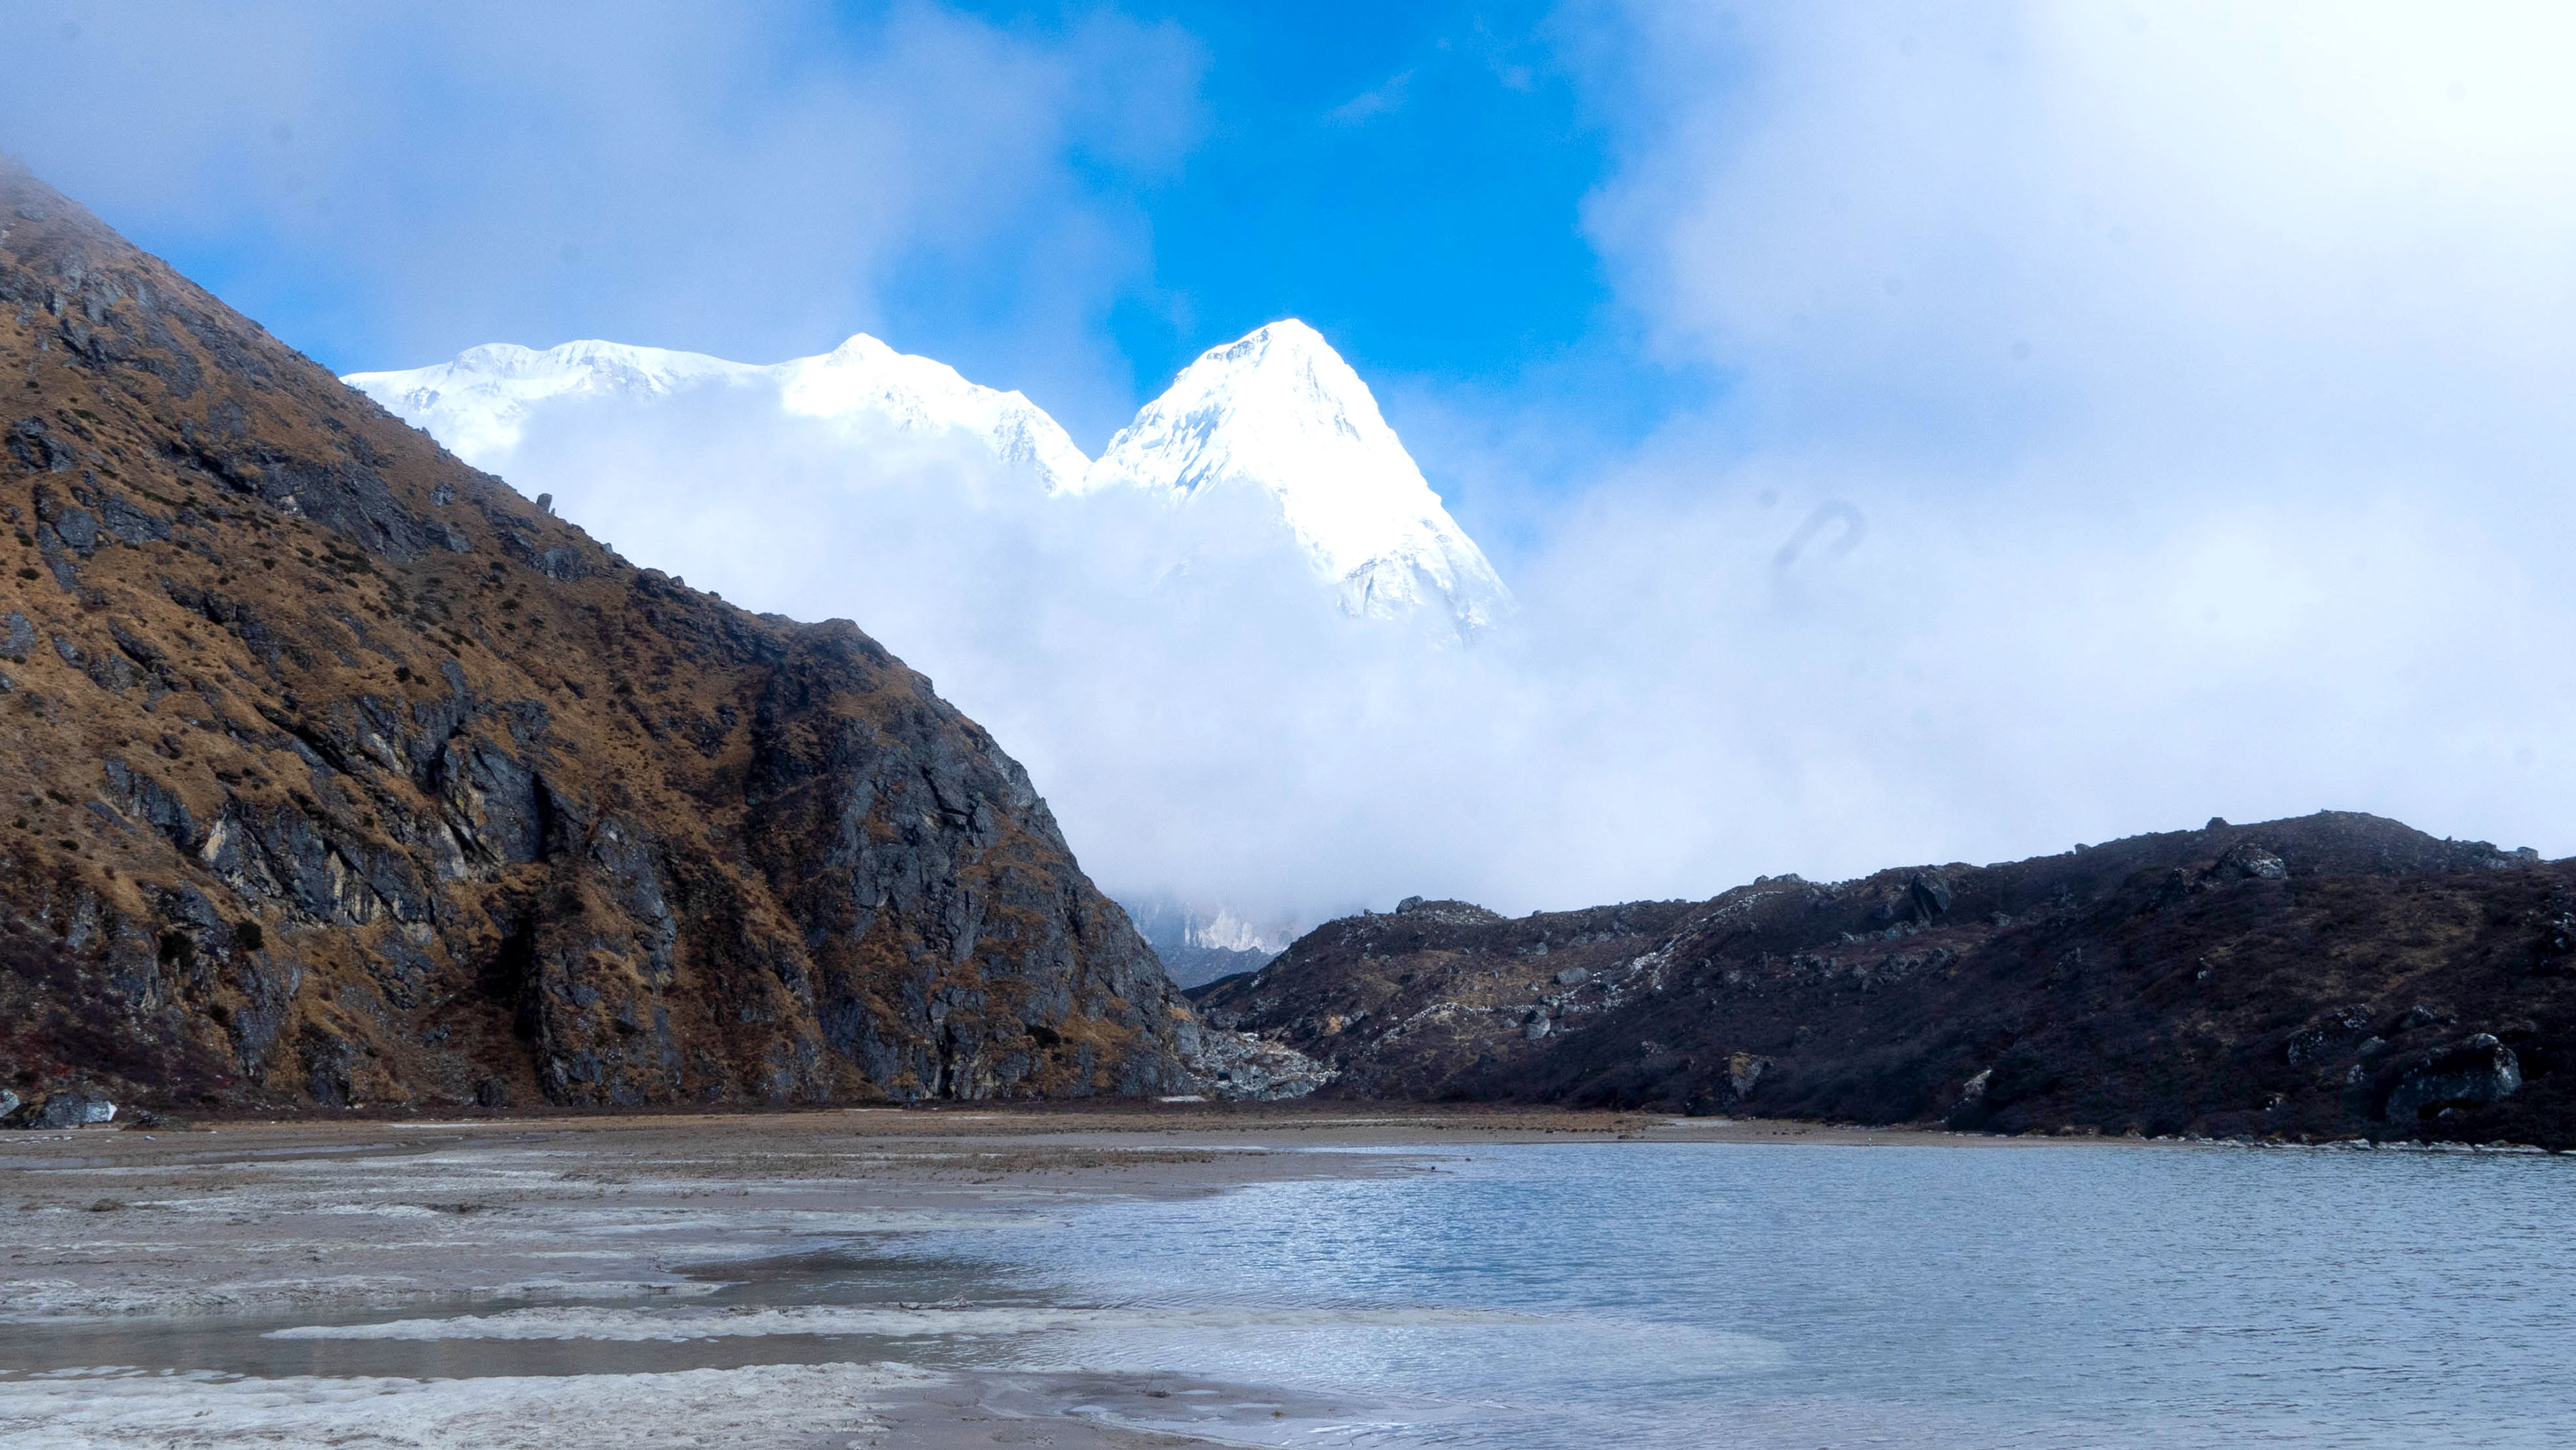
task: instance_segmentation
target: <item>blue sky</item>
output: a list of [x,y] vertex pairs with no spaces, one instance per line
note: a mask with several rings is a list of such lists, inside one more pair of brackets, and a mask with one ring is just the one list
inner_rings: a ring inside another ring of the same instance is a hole
[[1599,260],[1580,233],[1583,198],[1604,179],[1604,132],[1587,116],[1542,5],[1271,6],[1196,4],[1144,11],[1182,26],[1206,49],[1202,134],[1170,173],[1132,186],[1153,230],[1152,283],[1113,312],[1113,331],[1145,376],[1166,374],[1200,348],[1283,314],[1305,317],[1370,366],[1409,373],[1510,380],[1535,359],[1578,347],[1619,326]]

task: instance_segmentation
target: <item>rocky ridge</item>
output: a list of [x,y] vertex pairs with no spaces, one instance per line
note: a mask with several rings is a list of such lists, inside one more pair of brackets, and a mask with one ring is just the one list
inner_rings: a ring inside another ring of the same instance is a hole
[[0,165],[0,505],[20,556],[0,583],[0,747],[13,768],[0,839],[0,1081],[29,1103],[74,1090],[147,1105],[780,1102],[1190,1091],[1198,1025],[1123,912],[1085,878],[1025,771],[855,625],[755,616],[620,557],[439,448],[8,161]]
[[1339,1072],[1333,1095],[1533,1101],[1881,1123],[1936,1121],[1967,1129],[2320,1140],[2358,1138],[2576,1145],[2576,865],[2430,836],[2378,817],[2324,811],[2312,817],[2144,836],[2016,863],[1905,867],[1838,884],[1768,877],[1701,903],[1648,903],[1508,919],[1456,902],[1326,923],[1266,967],[1192,992],[1208,1021],[1296,1048]]

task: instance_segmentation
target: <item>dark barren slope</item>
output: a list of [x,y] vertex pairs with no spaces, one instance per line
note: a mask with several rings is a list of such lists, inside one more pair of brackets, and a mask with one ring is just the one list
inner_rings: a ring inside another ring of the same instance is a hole
[[22,1097],[77,1084],[174,1104],[765,1101],[1135,1092],[1188,1082],[1175,1050],[1196,1025],[1122,912],[1087,881],[1020,766],[853,625],[757,617],[620,558],[451,457],[38,182],[0,160],[0,502],[13,552],[0,588],[0,1085]]
[[2009,865],[1902,868],[1831,886],[1771,877],[1700,904],[1647,903],[1510,920],[1455,902],[1327,923],[1260,973],[1194,992],[1210,1023],[1253,1030],[1343,1068],[1337,1091],[1361,1095],[1530,1100],[1877,1122],[1940,1120],[1976,1128],[2302,1137],[2398,1136],[2576,1145],[2576,864],[2432,838],[2379,817],[2324,812],[2310,818],[2152,835]]

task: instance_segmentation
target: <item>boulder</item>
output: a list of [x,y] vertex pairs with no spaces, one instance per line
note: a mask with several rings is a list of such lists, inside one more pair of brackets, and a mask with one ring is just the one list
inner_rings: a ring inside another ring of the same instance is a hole
[[51,1093],[39,1102],[16,1110],[9,1120],[11,1126],[43,1130],[71,1128],[111,1122],[117,1114],[117,1105],[107,1097],[76,1089]]
[[2517,1055],[2492,1035],[2481,1033],[2424,1054],[2400,1076],[2387,1101],[2383,1114],[2389,1122],[2406,1123],[2429,1118],[2446,1108],[2490,1104],[2515,1093],[2523,1082]]
[[2207,874],[2217,880],[2226,881],[2249,879],[2281,880],[2289,874],[2287,864],[2281,856],[2251,841],[2237,843],[2218,858]]
[[1278,1042],[1247,1033],[1210,1029],[1199,1033],[1199,1047],[1189,1065],[1205,1079],[1205,1092],[1223,1100],[1273,1101],[1305,1097],[1340,1076],[1332,1066]]
[[1772,1064],[1770,1058],[1742,1052],[1730,1053],[1726,1061],[1726,1083],[1736,1099],[1741,1100],[1751,1097],[1757,1085]]
[[1729,1053],[1704,1087],[1685,1102],[1685,1112],[1693,1116],[1709,1116],[1738,1110],[1748,1101],[1773,1062],[1770,1058],[1740,1051]]

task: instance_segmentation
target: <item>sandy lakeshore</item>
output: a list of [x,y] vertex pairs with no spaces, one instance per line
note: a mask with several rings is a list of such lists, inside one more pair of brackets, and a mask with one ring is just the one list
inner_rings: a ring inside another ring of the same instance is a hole
[[[1133,1425],[1186,1419],[1222,1439],[1229,1420],[1332,1412],[1261,1387],[1193,1383],[1174,1376],[1023,1374],[908,1363],[903,1346],[941,1339],[1094,1327],[1130,1310],[993,1297],[976,1284],[903,1280],[822,1303],[720,1300],[773,1272],[784,1282],[820,1254],[846,1262],[886,1235],[1030,1224],[1109,1198],[1198,1196],[1280,1179],[1428,1173],[1480,1144],[1583,1140],[1897,1142],[1927,1135],[1627,1115],[1173,1105],[1140,1107],[835,1111],[725,1116],[211,1123],[180,1128],[17,1134],[0,1139],[0,1371],[0,1446],[297,1444],[364,1445],[1142,1445],[1193,1442]],[[454,1338],[459,1356],[436,1375],[367,1374],[369,1350]],[[220,1323],[254,1368],[190,1367],[189,1346]],[[633,1346],[622,1373],[563,1358],[564,1342]],[[301,1374],[301,1350],[341,1355]]]

